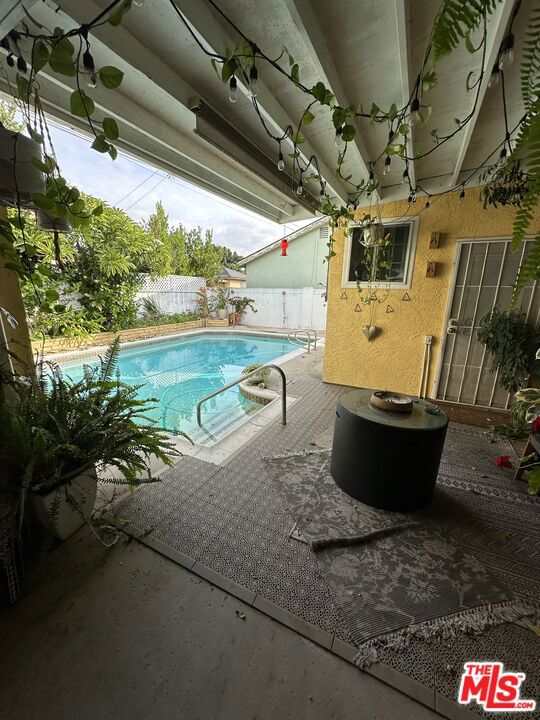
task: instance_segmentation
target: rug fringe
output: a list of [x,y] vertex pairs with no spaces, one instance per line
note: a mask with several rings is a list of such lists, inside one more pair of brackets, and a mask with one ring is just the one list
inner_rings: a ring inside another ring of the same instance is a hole
[[413,639],[418,638],[426,640],[445,640],[455,637],[459,632],[472,633],[479,633],[490,627],[527,618],[540,618],[540,608],[525,604],[520,600],[513,600],[484,605],[462,611],[458,613],[409,626],[393,633],[369,641],[359,646],[358,652],[353,661],[360,669],[364,669],[379,659],[379,653],[384,650],[403,650],[407,648]]
[[354,545],[359,545],[365,542],[372,540],[377,537],[385,536],[393,533],[419,525],[419,521],[411,520],[395,525],[381,528],[362,534],[353,535],[346,537],[326,537],[308,541],[309,545],[314,552],[317,552],[331,548],[344,547]]

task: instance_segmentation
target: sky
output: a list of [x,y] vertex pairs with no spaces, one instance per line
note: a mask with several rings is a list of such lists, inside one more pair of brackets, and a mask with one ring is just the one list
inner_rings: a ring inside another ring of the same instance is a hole
[[91,149],[89,140],[64,127],[48,121],[58,161],[63,177],[81,191],[99,198],[123,210],[138,222],[146,220],[153,211],[157,202],[161,201],[165,208],[171,225],[181,224],[190,229],[201,226],[203,230],[213,229],[213,240],[217,244],[226,246],[244,256],[294,231],[311,220],[292,223],[286,226],[280,225],[208,192],[182,179],[167,176],[165,172],[127,156],[120,151],[116,161]]

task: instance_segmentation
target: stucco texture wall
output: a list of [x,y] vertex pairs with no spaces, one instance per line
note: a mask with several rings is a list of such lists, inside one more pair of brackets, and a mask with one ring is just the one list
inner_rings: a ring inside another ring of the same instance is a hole
[[326,284],[327,264],[323,261],[327,253],[327,239],[320,239],[320,228],[316,228],[300,237],[293,239],[289,245],[286,257],[281,256],[281,249],[275,249],[246,264],[247,288],[299,288],[313,286],[319,283]]
[[[458,198],[459,193],[452,193],[432,200],[429,208],[420,213],[411,289],[391,290],[386,302],[377,307],[374,324],[382,328],[382,334],[368,343],[360,328],[369,321],[366,308],[362,305],[362,312],[354,312],[359,299],[357,289],[342,289],[342,273],[345,238],[343,229],[335,230],[335,255],[330,264],[328,307],[323,379],[327,382],[360,387],[394,390],[418,396],[426,335],[433,335],[433,341],[427,388],[431,397],[441,344],[446,307],[458,239],[511,237],[514,209],[504,208],[484,210],[479,199],[480,188],[471,188],[461,204]],[[382,218],[402,218],[407,212],[407,202],[393,202],[381,206]],[[439,249],[429,249],[431,232],[441,232]],[[437,267],[436,277],[426,278],[427,261],[436,261]],[[540,212],[537,211],[531,233],[540,232]],[[425,204],[419,197],[418,206],[412,206],[409,215],[414,216]],[[410,302],[401,301],[405,291],[410,296]],[[357,211],[358,219],[367,211],[366,207]],[[392,306],[394,312],[386,313],[386,305]],[[348,299],[340,299],[344,291]]]

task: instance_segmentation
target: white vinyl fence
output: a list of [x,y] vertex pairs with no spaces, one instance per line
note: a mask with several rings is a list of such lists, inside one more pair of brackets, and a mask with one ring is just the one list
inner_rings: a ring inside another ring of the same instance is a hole
[[143,285],[135,298],[140,302],[145,298],[153,298],[164,313],[171,313],[194,312],[196,308],[197,292],[200,288],[206,286],[206,280],[202,277],[170,275],[153,279],[147,275],[143,275]]
[[326,314],[325,289],[321,287],[306,287],[304,288],[240,288],[231,290],[231,295],[252,298],[257,312],[254,313],[248,308],[241,323],[248,325],[256,325],[277,328],[311,328],[324,331],[326,323]]

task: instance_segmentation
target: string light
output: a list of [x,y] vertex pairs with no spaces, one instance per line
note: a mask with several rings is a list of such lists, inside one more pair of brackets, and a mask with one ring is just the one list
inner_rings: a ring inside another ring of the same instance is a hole
[[499,159],[498,167],[502,169],[506,164],[507,160],[507,151],[505,147],[503,147],[500,152]]
[[140,8],[144,7],[144,0],[133,0],[133,5]]
[[428,198],[426,202],[425,207],[427,210],[430,206],[430,197],[432,196],[428,196]]
[[254,99],[257,95],[258,85],[258,73],[257,69],[254,65],[250,68],[249,75],[249,87],[251,95]]
[[493,67],[488,83],[487,87],[491,89],[495,87],[499,84],[500,76],[500,69],[498,64],[496,63]]
[[408,120],[409,125],[412,127],[416,125],[421,119],[419,111],[420,105],[419,99],[416,96],[411,103],[411,111]]
[[285,165],[284,161],[283,154],[280,149],[280,151],[278,157],[277,165],[277,169],[281,172],[285,170]]
[[500,70],[504,70],[512,64],[514,57],[514,51],[513,51],[515,39],[513,33],[509,33],[503,40],[500,47],[500,54],[499,58],[498,63]]
[[390,171],[391,162],[391,158],[387,154],[385,161],[383,172],[383,175],[388,175]]
[[407,201],[409,205],[412,201],[412,194],[409,194]]
[[463,187],[462,189],[459,196],[459,203],[461,203],[465,198],[465,190]]
[[27,71],[27,64],[23,57],[21,56],[17,58],[17,68],[21,73],[25,74]]
[[343,143],[342,132],[342,128],[337,128],[335,134],[334,143],[336,147],[341,147]]
[[408,171],[409,170],[405,169],[402,176],[401,184],[403,184],[407,182],[409,178]]
[[11,53],[7,56],[6,61],[9,67],[14,67],[15,63],[14,59],[12,54]]
[[302,196],[304,191],[302,180],[301,178],[296,189],[296,193],[298,196]]
[[237,93],[237,81],[236,76],[232,75],[229,81],[229,94],[228,96],[231,103],[235,103],[237,100],[238,91]]

